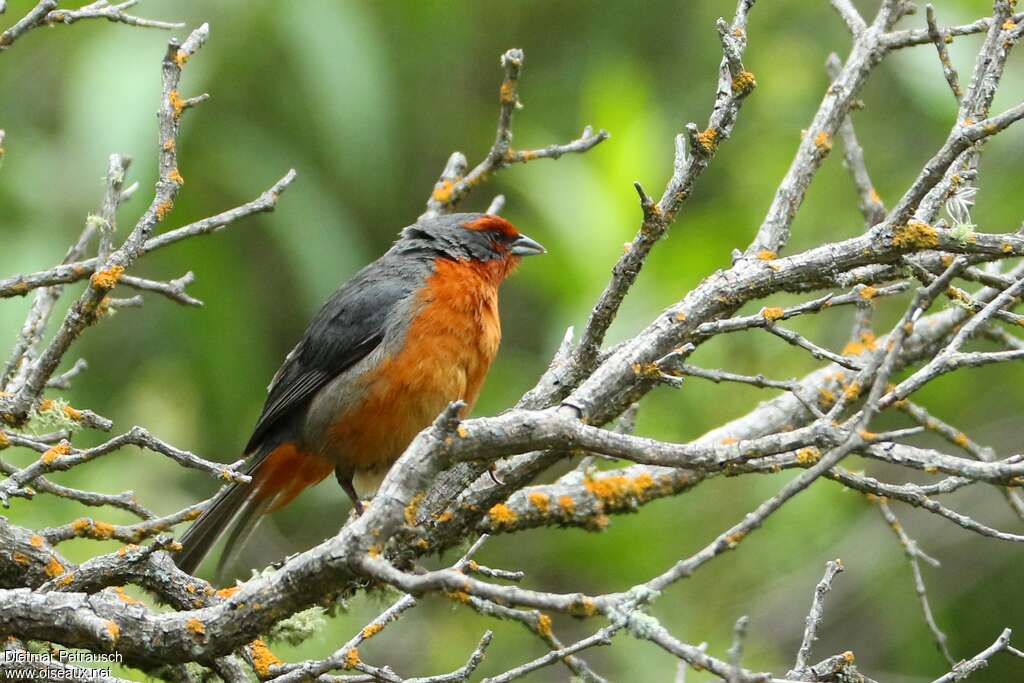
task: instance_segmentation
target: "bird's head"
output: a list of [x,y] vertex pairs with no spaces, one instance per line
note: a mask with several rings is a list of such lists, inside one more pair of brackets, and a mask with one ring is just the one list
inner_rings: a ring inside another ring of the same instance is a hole
[[430,253],[436,256],[457,261],[475,261],[507,274],[517,265],[521,257],[546,253],[544,247],[534,240],[522,234],[508,221],[494,214],[461,213],[423,219],[403,230],[399,244],[407,248]]

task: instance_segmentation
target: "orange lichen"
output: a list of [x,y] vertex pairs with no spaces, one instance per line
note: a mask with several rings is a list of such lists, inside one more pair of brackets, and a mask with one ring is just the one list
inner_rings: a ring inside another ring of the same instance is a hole
[[777,253],[773,251],[769,250],[763,249],[756,254],[756,258],[767,261],[775,259],[777,257]]
[[877,437],[877,433],[872,432],[865,430],[858,430],[857,434],[861,437],[860,438],[867,442],[873,442]]
[[881,198],[876,189],[872,187],[869,193],[869,201],[874,204],[879,205],[882,203]]
[[585,616],[593,616],[596,612],[596,606],[592,598],[584,597],[572,606],[572,611],[577,614],[581,614]]
[[849,400],[856,399],[860,394],[862,389],[861,384],[855,381],[846,386],[844,393],[844,397]]
[[435,520],[439,523],[444,523],[449,521],[454,518],[454,514],[451,510],[447,510],[435,516]]
[[463,591],[450,591],[445,593],[446,596],[456,601],[463,603],[468,603],[470,598],[469,594]]
[[957,432],[953,437],[952,440],[955,444],[961,447],[965,448],[969,446],[969,439],[965,433],[961,432]]
[[536,625],[537,632],[543,636],[548,637],[552,636],[552,620],[547,614],[539,613],[537,619],[537,627]]
[[269,676],[271,668],[283,664],[282,660],[275,656],[261,639],[256,639],[249,644],[249,649],[251,657],[253,668],[260,678],[265,678]]
[[432,193],[432,198],[436,201],[444,204],[449,202],[453,193],[454,183],[450,180],[444,180],[439,182]]
[[783,318],[785,314],[783,309],[780,307],[766,307],[761,309],[760,314],[762,317],[769,321],[774,321]]
[[114,535],[115,529],[113,525],[105,522],[94,521],[90,530],[90,536],[93,538],[102,540],[109,539]]
[[816,135],[813,142],[815,146],[822,154],[826,154],[832,150],[832,143],[831,136],[825,131],[819,131]]
[[681,311],[677,313],[676,313],[675,317],[676,321],[682,322],[686,321],[687,317],[685,313]]
[[30,543],[33,547],[38,548],[42,548],[45,542],[45,540],[42,536],[38,535],[32,535],[30,538]]
[[120,633],[120,629],[118,625],[114,621],[108,620],[106,623],[106,630],[109,635],[114,642],[118,639]]
[[796,454],[796,460],[799,464],[806,465],[811,465],[819,461],[822,455],[817,447],[809,446],[798,450]]
[[361,632],[361,636],[364,640],[372,637],[378,633],[383,629],[383,625],[379,622],[375,622],[370,624],[363,628]]
[[841,655],[846,662],[852,664],[855,660],[855,656],[853,652],[848,650]]
[[133,605],[144,604],[140,601],[127,594],[124,587],[118,587],[112,588],[117,598],[123,602]]
[[547,513],[549,506],[549,496],[545,493],[536,491],[528,494],[528,498],[531,504],[537,508],[542,513]]
[[419,507],[425,496],[425,492],[420,492],[415,495],[405,507],[404,512],[404,518],[407,525],[411,526],[415,526]]
[[468,430],[464,426],[460,424],[456,429],[457,435],[461,438],[466,438],[468,435]]
[[936,229],[923,221],[911,220],[904,225],[896,226],[893,231],[892,245],[898,248],[914,247],[919,248],[934,248],[940,243]]
[[645,473],[634,477],[630,477],[622,475],[607,475],[596,478],[588,477],[584,480],[584,485],[588,492],[605,504],[616,505],[621,505],[631,500],[639,498],[643,495],[645,491],[654,485],[653,477]]
[[215,592],[216,596],[221,599],[227,599],[229,598],[239,591],[239,587],[235,586],[228,587],[222,588]]
[[187,52],[179,49],[175,53],[173,58],[176,65],[181,68],[186,64],[190,56]]
[[1006,254],[1013,253],[1014,249],[1011,243],[1003,243],[1001,246],[1001,251]]
[[0,450],[1,450],[10,446],[10,440],[6,433],[0,430]]
[[185,100],[182,99],[176,89],[172,89],[168,94],[168,102],[173,112],[174,117],[179,117],[186,105]]
[[186,621],[185,626],[186,630],[198,635],[199,634],[205,634],[205,626],[199,619],[195,618],[191,618]]
[[82,412],[70,406],[63,406],[63,412],[65,416],[72,420],[76,421],[80,421],[82,418]]
[[877,341],[875,335],[869,331],[864,331],[860,337],[860,341],[851,341],[842,349],[842,354],[848,356],[856,356],[870,350],[872,351],[877,349]]
[[169,180],[180,186],[184,184],[185,181],[178,168],[173,168],[168,174],[168,180]]
[[744,70],[735,76],[732,80],[732,90],[737,93],[746,93],[753,89],[756,85],[756,80],[754,75],[751,71]]
[[835,394],[828,388],[823,387],[818,390],[819,398],[819,403],[824,407],[828,407],[834,404],[835,400]]
[[739,441],[735,437],[731,436],[726,436],[720,440],[720,444],[725,445],[731,445],[736,443]]
[[724,539],[730,548],[736,547],[742,540],[746,535],[746,532],[741,530],[736,532],[732,534],[727,535]]
[[50,464],[60,457],[71,453],[71,445],[65,440],[45,451],[41,457],[42,463]]
[[39,402],[38,410],[41,412],[46,412],[52,410],[55,402],[51,399],[44,399]]
[[361,664],[361,662],[357,648],[352,648],[345,653],[343,660],[343,667],[346,669],[352,669]]
[[1017,24],[1011,19],[1007,19],[1002,25],[1001,28],[1006,31],[1010,31],[1016,28]]
[[517,517],[516,513],[507,505],[503,503],[499,503],[490,508],[488,514],[494,526],[499,528],[503,526],[511,526],[515,524]]
[[513,81],[507,79],[502,82],[499,91],[500,101],[507,104],[515,101],[516,97],[516,89]]
[[717,145],[718,133],[712,126],[697,134],[697,142],[701,149],[707,153],[710,153],[714,151]]
[[65,571],[64,567],[54,556],[50,556],[45,566],[44,570],[47,575],[53,578],[62,575]]
[[575,511],[576,504],[573,498],[568,495],[563,495],[558,498],[558,505],[563,512],[568,515],[572,515]]
[[114,288],[124,270],[123,266],[115,265],[105,269],[97,271],[91,276],[90,281],[93,287],[100,290],[110,290]]
[[156,215],[158,220],[162,220],[169,214],[173,207],[172,201],[168,199],[160,203],[156,208]]
[[12,558],[15,563],[22,565],[27,565],[30,563],[30,559],[24,554],[20,552],[15,552],[12,554]]
[[169,138],[162,144],[162,149],[166,151],[171,151],[175,150],[176,144],[175,140],[173,138]]
[[861,298],[865,300],[870,300],[874,298],[877,294],[877,288],[869,286],[865,286],[860,288],[858,292]]

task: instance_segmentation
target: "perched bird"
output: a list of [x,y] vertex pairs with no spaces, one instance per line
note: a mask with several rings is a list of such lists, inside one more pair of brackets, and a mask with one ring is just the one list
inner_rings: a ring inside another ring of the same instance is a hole
[[192,574],[223,532],[233,526],[221,562],[221,567],[249,534],[263,514],[283,507],[304,490],[333,472],[358,513],[363,513],[360,497],[372,494],[413,438],[451,402],[460,399],[471,408],[497,350],[501,334],[496,290],[524,256],[544,253],[545,249],[498,215],[456,214],[424,219],[402,230],[392,248],[340,287],[320,309],[271,381],[266,402],[244,452],[248,458],[244,471],[253,478],[249,484],[234,483],[222,491],[180,539],[183,548],[174,557],[179,567]]

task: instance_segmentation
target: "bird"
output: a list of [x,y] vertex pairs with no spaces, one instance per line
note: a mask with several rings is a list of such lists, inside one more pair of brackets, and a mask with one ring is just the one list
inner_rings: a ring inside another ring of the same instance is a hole
[[333,473],[358,515],[363,513],[362,497],[371,495],[418,432],[427,427],[452,401],[463,401],[462,415],[472,409],[500,342],[498,287],[526,256],[546,253],[544,247],[503,218],[492,214],[460,213],[426,217],[403,229],[389,250],[346,282],[323,304],[271,380],[265,403],[243,452],[246,458],[242,471],[251,481],[226,485],[181,537],[175,563],[183,570],[193,575],[214,544],[231,529],[217,569],[218,576],[266,513],[283,508],[304,490]]

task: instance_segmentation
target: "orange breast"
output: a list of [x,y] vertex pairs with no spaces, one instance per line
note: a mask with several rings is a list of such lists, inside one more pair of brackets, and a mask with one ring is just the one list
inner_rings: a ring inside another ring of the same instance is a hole
[[460,399],[472,407],[498,347],[501,333],[497,304],[497,286],[512,266],[497,261],[490,264],[438,259],[435,272],[420,291],[402,348],[356,381],[363,385],[362,397],[356,407],[339,416],[329,431],[330,451],[342,468],[351,472],[382,470],[390,466],[405,449],[417,433],[430,424],[449,402]]

